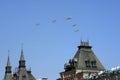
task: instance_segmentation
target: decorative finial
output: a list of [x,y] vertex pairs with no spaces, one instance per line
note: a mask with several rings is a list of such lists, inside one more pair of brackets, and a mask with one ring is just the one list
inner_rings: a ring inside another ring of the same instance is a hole
[[8,51],[8,57],[10,53],[10,52],[9,48]]
[[21,48],[23,51],[23,45],[25,44],[21,43]]

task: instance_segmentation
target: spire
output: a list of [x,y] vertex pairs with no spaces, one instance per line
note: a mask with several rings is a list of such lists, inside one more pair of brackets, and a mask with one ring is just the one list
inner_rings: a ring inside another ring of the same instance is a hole
[[24,60],[24,57],[23,50],[22,48],[21,53],[20,60]]
[[21,53],[20,60],[24,60],[23,48],[23,44],[21,44]]
[[23,50],[23,43],[21,49],[22,47],[21,52],[21,54],[19,64],[19,68],[22,68],[20,67],[25,68],[25,62]]
[[10,51],[8,49],[8,55],[7,66],[11,66],[10,63],[9,53]]
[[[12,80],[12,73],[11,68],[9,54],[8,57],[7,64],[5,68],[5,72],[4,79],[2,80]],[[8,52],[9,52],[9,51],[8,50]]]
[[[6,69],[5,73],[11,73],[11,68],[9,55],[8,56],[7,65],[6,64]],[[9,49],[8,51],[8,55],[9,53]]]

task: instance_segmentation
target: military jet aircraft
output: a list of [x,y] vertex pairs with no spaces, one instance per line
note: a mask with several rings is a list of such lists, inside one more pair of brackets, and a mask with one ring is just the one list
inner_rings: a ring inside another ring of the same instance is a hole
[[75,32],[79,32],[78,28],[77,30],[73,31]]
[[56,21],[56,19],[52,20],[52,23],[55,23]]
[[72,18],[71,17],[67,17],[66,20],[71,20]]
[[77,25],[78,24],[73,24],[72,27],[76,27]]
[[40,23],[38,22],[34,25],[39,26],[40,26]]

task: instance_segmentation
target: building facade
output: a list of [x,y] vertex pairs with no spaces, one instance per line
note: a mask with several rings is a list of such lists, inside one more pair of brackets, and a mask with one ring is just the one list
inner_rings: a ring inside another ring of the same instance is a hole
[[27,70],[26,67],[24,56],[23,52],[23,48],[21,51],[20,61],[19,59],[19,65],[15,72],[12,74],[11,68],[10,59],[8,55],[7,65],[6,65],[4,79],[2,80],[36,80],[34,76],[32,75],[31,70]]
[[105,69],[101,62],[99,60],[94,53],[92,49],[92,46],[89,45],[89,42],[85,42],[81,41],[81,45],[77,47],[79,48],[78,49],[76,53],[73,58],[69,60],[69,62],[64,64],[64,67],[65,71],[61,72],[60,73],[60,78],[57,80],[89,80],[95,76],[101,71],[105,71]]

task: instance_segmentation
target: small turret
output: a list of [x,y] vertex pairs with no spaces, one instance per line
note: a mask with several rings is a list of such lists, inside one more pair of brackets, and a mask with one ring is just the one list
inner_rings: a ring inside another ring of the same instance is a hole
[[[7,64],[5,68],[5,73],[4,80],[11,80],[12,78],[12,74],[10,61],[9,54],[8,56]],[[7,52],[9,53],[9,51]]]

